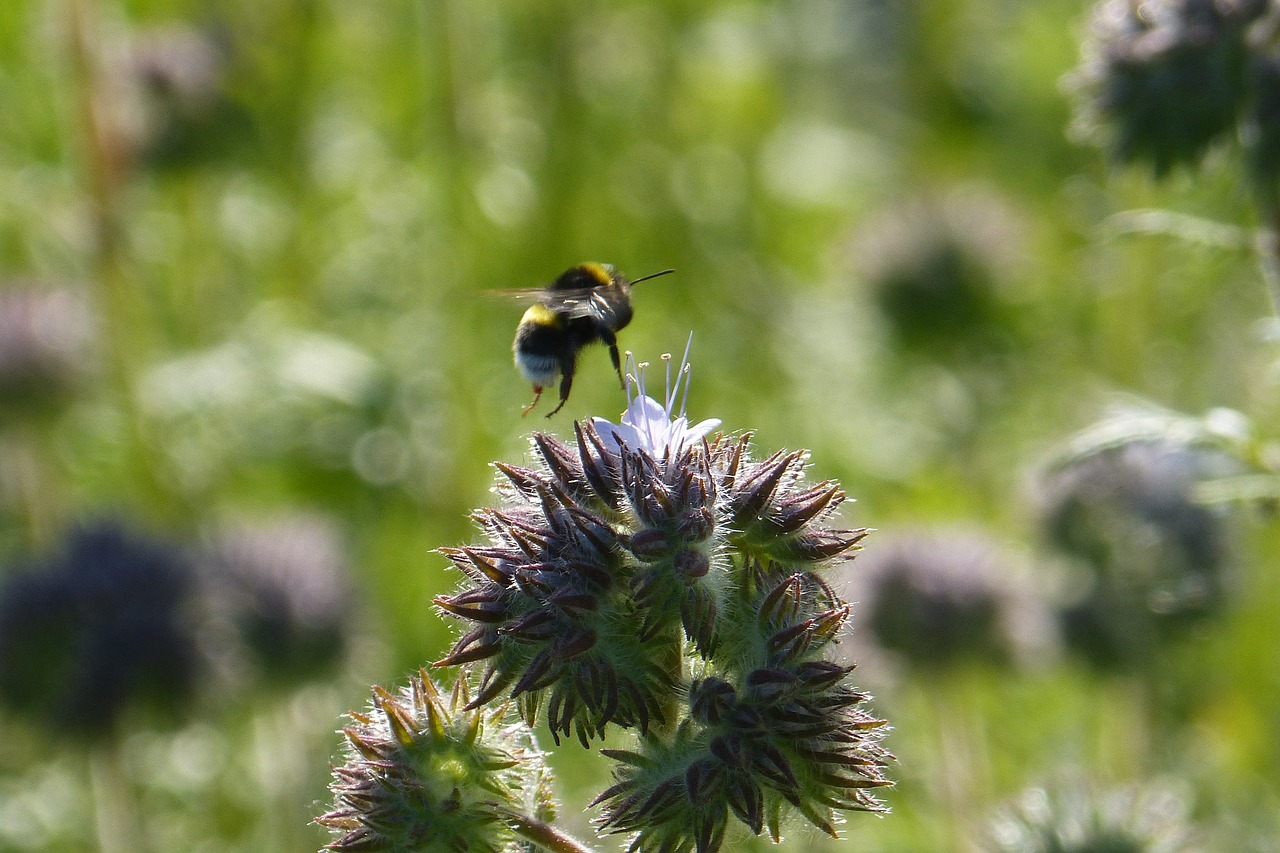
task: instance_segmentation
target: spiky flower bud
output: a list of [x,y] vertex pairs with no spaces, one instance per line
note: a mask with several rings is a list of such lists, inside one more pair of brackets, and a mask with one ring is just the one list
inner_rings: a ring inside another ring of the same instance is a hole
[[420,853],[468,850],[511,853],[528,849],[524,837],[531,826],[551,818],[554,811],[543,756],[533,745],[528,728],[505,720],[506,707],[465,711],[469,699],[465,679],[459,679],[446,697],[423,670],[396,694],[375,686],[369,710],[349,713],[352,723],[343,729],[347,742],[347,762],[334,769],[333,791],[336,807],[315,821],[337,834],[327,849],[338,851],[394,851]]
[[484,662],[479,691],[469,709],[510,694],[531,726],[542,708],[556,741],[573,734],[586,746],[612,723],[637,732],[638,751],[605,751],[620,764],[615,785],[595,800],[603,807],[602,830],[636,834],[632,849],[712,851],[720,847],[731,814],[758,834],[767,825],[776,839],[783,815],[794,811],[834,835],[837,810],[882,808],[870,791],[886,784],[880,768],[891,758],[879,745],[885,726],[861,708],[867,697],[847,684],[851,668],[827,661],[823,652],[848,617],[848,607],[817,573],[853,551],[866,532],[828,523],[846,495],[836,482],[806,480],[806,451],[779,451],[760,460],[752,457],[749,436],[705,438],[719,421],[691,425],[674,407],[689,369],[683,364],[661,403],[646,396],[642,367],[629,360],[629,384],[636,394],[618,425],[599,418],[576,426],[572,445],[540,433],[534,436],[531,466],[497,464],[503,507],[478,511],[474,517],[488,541],[479,545],[441,550],[468,578],[462,590],[436,599],[437,605],[469,626],[438,667]]
[[1245,74],[1249,63],[1246,34],[1247,26],[1267,10],[1266,0],[1152,0],[1138,4],[1129,0],[1103,0],[1095,9],[1094,40],[1086,46],[1087,57],[1075,80],[1082,91],[1081,125],[1103,130],[1108,148],[1119,162],[1146,162],[1159,177],[1179,165],[1196,163],[1211,145],[1233,132],[1249,93]]

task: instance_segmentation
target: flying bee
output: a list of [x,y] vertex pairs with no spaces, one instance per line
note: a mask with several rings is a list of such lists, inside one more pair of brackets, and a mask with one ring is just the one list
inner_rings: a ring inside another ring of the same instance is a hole
[[546,416],[551,417],[563,408],[570,394],[579,351],[598,340],[608,346],[612,363],[624,388],[616,334],[632,320],[631,287],[636,283],[674,272],[669,269],[630,281],[609,264],[589,262],[570,267],[545,288],[501,292],[533,303],[525,312],[518,325],[513,345],[514,361],[523,376],[533,387],[534,399],[521,413],[527,415],[537,404],[544,389],[560,377],[558,405]]

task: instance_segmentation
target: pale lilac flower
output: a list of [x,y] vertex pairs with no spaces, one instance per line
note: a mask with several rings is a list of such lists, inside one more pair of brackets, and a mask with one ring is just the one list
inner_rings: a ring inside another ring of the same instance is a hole
[[[656,459],[667,459],[675,456],[688,444],[698,441],[722,423],[719,419],[706,419],[690,427],[685,412],[691,366],[687,361],[692,340],[691,334],[673,384],[671,380],[671,355],[665,353],[662,358],[666,365],[666,391],[662,404],[648,396],[645,384],[647,362],[637,363],[632,353],[626,353],[626,381],[629,403],[618,424],[599,417],[591,417],[591,424],[600,436],[620,448],[624,445],[633,450],[644,450]],[[678,414],[675,409],[677,397],[679,401]]]

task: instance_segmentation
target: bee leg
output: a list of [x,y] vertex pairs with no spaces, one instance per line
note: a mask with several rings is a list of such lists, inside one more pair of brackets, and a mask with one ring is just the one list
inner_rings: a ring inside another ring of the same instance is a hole
[[547,414],[548,419],[557,413],[564,407],[568,399],[572,385],[575,369],[575,360],[572,353],[568,353],[562,359],[562,377],[559,388],[560,399],[557,406]]
[[621,368],[621,364],[616,337],[612,332],[602,331],[600,336],[603,342],[608,345],[611,360],[620,381],[620,385],[624,391],[626,387]]
[[542,386],[534,386],[533,388],[535,395],[532,402],[522,409],[522,416],[527,415],[537,404],[542,394],[543,390]]

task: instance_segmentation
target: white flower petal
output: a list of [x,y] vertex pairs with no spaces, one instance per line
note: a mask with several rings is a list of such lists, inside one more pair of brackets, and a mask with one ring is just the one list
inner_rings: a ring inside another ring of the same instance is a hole
[[648,396],[637,396],[629,405],[623,417],[623,421],[638,428],[643,424],[658,422],[665,424],[668,422],[668,416],[662,405]]
[[615,424],[603,418],[593,417],[590,422],[603,441],[612,442],[615,447],[620,449],[623,444],[632,448],[640,447],[642,441],[636,430],[623,419],[623,423]]
[[637,397],[628,407],[626,414],[622,418],[623,423],[633,427],[639,439],[639,447],[656,456],[661,456],[669,444],[670,425],[666,411],[658,402],[648,397]]
[[700,440],[710,432],[720,426],[722,422],[719,418],[711,418],[702,421],[687,430],[685,434],[685,441],[691,442]]

